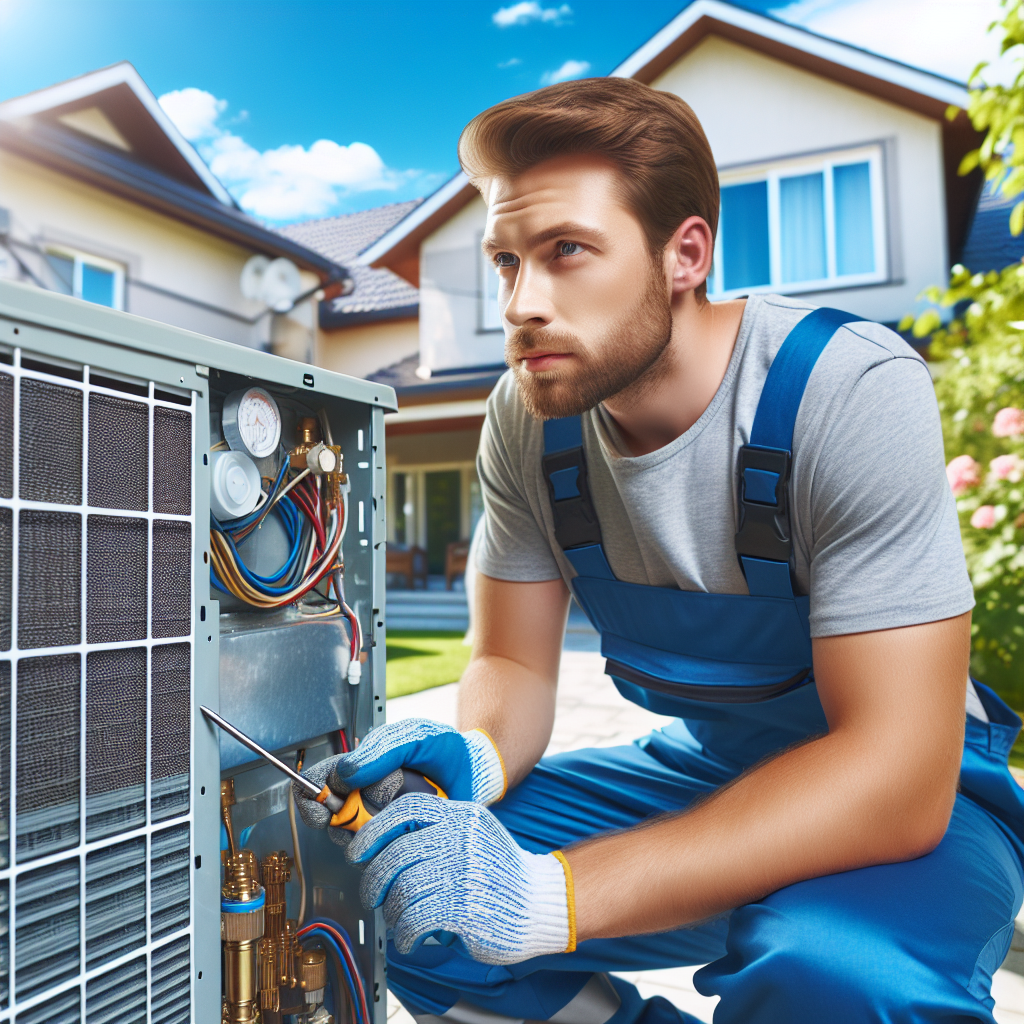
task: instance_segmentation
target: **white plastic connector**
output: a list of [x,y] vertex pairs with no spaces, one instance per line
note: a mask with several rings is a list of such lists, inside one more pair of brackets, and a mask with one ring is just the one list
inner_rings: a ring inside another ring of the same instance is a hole
[[350,662],[347,675],[348,684],[355,686],[359,685],[361,677],[361,664],[359,660],[355,659]]

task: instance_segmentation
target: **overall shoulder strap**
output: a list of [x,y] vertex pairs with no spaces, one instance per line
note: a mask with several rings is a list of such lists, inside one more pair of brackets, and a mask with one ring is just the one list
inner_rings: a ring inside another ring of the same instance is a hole
[[578,573],[583,576],[614,579],[603,549],[600,526],[588,486],[586,458],[583,448],[581,416],[574,416],[544,421],[544,454],[542,460],[542,470],[547,486],[554,518],[556,540]]
[[792,598],[793,592],[790,571],[792,540],[788,494],[788,484],[792,463],[792,445],[795,423],[806,385],[819,356],[840,326],[865,318],[830,308],[820,308],[810,312],[790,331],[772,362],[761,393],[748,444],[741,447],[738,460],[739,484],[739,528],[735,538],[736,549],[751,595]]

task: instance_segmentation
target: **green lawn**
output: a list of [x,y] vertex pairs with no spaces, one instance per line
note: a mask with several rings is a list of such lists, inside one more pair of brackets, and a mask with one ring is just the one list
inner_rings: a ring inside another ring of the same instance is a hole
[[464,634],[457,632],[431,631],[389,630],[387,636],[386,656],[387,664],[387,697],[392,698],[457,681],[468,664],[471,647],[462,644]]

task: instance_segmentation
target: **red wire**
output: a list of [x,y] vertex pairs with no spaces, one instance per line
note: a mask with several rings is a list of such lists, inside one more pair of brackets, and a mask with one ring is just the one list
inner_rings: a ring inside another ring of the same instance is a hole
[[345,735],[344,730],[339,729],[339,734],[340,744],[342,748],[342,753],[349,753],[350,750],[347,739]]
[[309,495],[302,489],[301,484],[294,487],[292,493],[293,499],[311,522],[317,537],[319,550],[326,550],[326,537],[323,525],[310,502]]
[[317,923],[302,928],[296,933],[298,938],[315,929],[321,929],[329,933],[336,939],[346,958],[357,987],[364,1023],[369,1024],[371,1019],[369,1014],[361,976],[353,954],[344,937],[332,926],[322,923]]

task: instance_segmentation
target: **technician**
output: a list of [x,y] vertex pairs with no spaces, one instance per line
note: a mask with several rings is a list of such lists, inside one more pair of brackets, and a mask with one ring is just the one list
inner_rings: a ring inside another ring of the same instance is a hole
[[[380,780],[400,764],[420,769],[452,797],[400,797],[354,836],[332,828],[351,861],[365,865],[363,896],[389,923],[388,985],[418,1019],[480,1024],[529,1019],[571,1024],[693,1021],[689,1015],[609,974],[698,963],[697,991],[721,997],[716,1023],[992,1021],[991,977],[1007,953],[1022,895],[1024,804],[1005,762],[1021,721],[988,689],[967,679],[972,591],[964,563],[932,385],[925,363],[893,332],[859,317],[768,294],[712,304],[706,299],[720,205],[716,165],[698,119],[681,99],[626,79],[564,83],[496,105],[472,120],[460,139],[460,161],[489,207],[483,248],[498,270],[509,369],[489,400],[478,463],[487,513],[478,546],[474,654],[458,691],[461,733],[427,720],[401,721],[374,731],[357,750],[307,773],[341,793]],[[608,669],[623,697],[677,721],[628,747],[576,751],[540,760],[551,736],[560,653],[571,592],[600,632]],[[306,822],[323,827],[324,808],[301,799]]]

